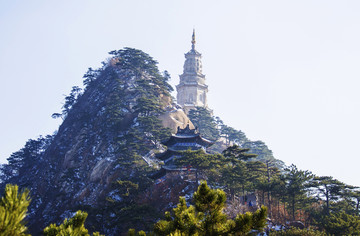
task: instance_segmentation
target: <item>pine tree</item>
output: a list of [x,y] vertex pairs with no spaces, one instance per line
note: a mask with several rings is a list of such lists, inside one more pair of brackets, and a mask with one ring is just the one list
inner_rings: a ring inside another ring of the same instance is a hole
[[243,215],[239,215],[233,220],[227,218],[223,211],[225,205],[226,197],[225,193],[221,190],[211,189],[206,182],[202,182],[198,189],[194,194],[193,200],[195,205],[191,205],[188,207],[184,198],[180,198],[180,202],[174,210],[173,208],[173,213],[165,212],[165,220],[161,220],[154,225],[154,234],[157,235],[209,235],[249,235],[251,230],[262,231],[266,224],[266,219],[267,211],[265,207],[253,213],[247,213]]
[[262,232],[265,227],[266,227],[267,221],[266,219],[267,215],[267,208],[263,206],[262,207],[253,213],[248,212],[244,214],[238,214],[234,221],[235,223],[236,224],[232,224],[232,226],[229,232],[234,235],[240,235],[238,236],[247,235],[251,235],[250,231],[251,232]]
[[298,170],[296,166],[294,165],[289,166],[291,167],[284,169],[285,172],[283,176],[285,183],[287,201],[290,207],[291,212],[292,216],[292,220],[295,220],[295,211],[301,208],[303,204],[307,198],[307,191],[310,186],[309,181],[311,180],[312,176],[311,172],[310,171],[306,171]]
[[92,85],[91,84],[96,80],[96,79],[99,73],[97,70],[93,70],[91,67],[87,69],[89,70],[84,74],[83,79],[84,77],[83,85],[87,87]]
[[220,235],[228,231],[230,227],[227,217],[223,212],[226,200],[226,195],[224,191],[217,189],[212,189],[208,186],[206,182],[203,182],[195,193],[193,198],[195,203],[195,208],[197,212],[200,212],[201,218],[201,231],[203,235]]
[[245,195],[245,189],[250,183],[249,181],[252,176],[247,165],[245,161],[256,157],[256,155],[247,153],[250,149],[243,149],[236,145],[234,145],[229,147],[223,151],[224,160],[222,168],[219,169],[221,176],[220,182],[230,190],[231,199],[235,197],[235,193],[242,191]]
[[188,207],[186,203],[185,198],[180,197],[178,206],[173,209],[173,213],[171,216],[170,212],[165,212],[165,220],[161,220],[157,222],[154,226],[154,231],[155,235],[197,235],[200,227],[199,223],[200,219],[195,210],[194,206],[190,206]]
[[251,150],[247,148],[241,148],[237,145],[232,145],[223,151],[223,155],[228,158],[230,159],[234,159],[244,161],[246,161],[253,158],[256,158],[257,155],[256,154],[246,153]]
[[330,176],[320,176],[322,177],[315,176],[313,180],[311,186],[316,188],[319,193],[319,200],[325,199],[325,204],[324,209],[325,207],[325,211],[328,215],[330,212],[330,204],[334,201],[335,201],[339,200],[342,194],[342,190],[345,188],[345,184],[337,180]]
[[[85,227],[84,224],[88,214],[86,212],[78,211],[77,211],[75,215],[71,218],[69,220],[65,219],[63,223],[57,227],[56,224],[52,224],[44,229],[44,232],[43,232],[45,236],[89,236],[88,231]],[[101,235],[97,232],[96,232],[91,235],[95,236],[99,236]]]
[[210,111],[207,109],[203,107],[196,107],[195,109],[191,109],[188,115],[190,119],[195,126],[199,128],[200,133],[206,138],[213,140],[217,140],[220,136],[219,132],[217,129],[217,124],[214,117],[212,117]]
[[322,225],[328,234],[333,235],[359,235],[360,233],[360,217],[347,214],[344,212],[340,212],[336,213],[330,213],[330,215],[329,216],[325,216],[322,222]]
[[206,154],[202,149],[195,151],[193,151],[189,149],[183,152],[181,157],[175,160],[175,164],[179,166],[190,166],[194,168],[195,168],[195,179],[197,185],[199,181],[199,174],[203,171],[210,168],[211,162],[211,158],[213,155]]
[[266,166],[263,170],[262,175],[261,177],[257,179],[255,188],[258,190],[262,191],[262,197],[263,203],[265,200],[265,193],[267,193],[267,202],[266,206],[268,207],[270,219],[272,216],[272,196],[274,192],[276,193],[277,187],[281,185],[280,180],[280,170],[276,167],[275,166],[273,162],[269,160],[266,161]]
[[29,191],[26,189],[20,193],[17,185],[13,185],[7,184],[5,188],[4,194],[0,202],[0,236],[15,236],[28,235],[24,220],[27,215],[27,209],[30,203]]

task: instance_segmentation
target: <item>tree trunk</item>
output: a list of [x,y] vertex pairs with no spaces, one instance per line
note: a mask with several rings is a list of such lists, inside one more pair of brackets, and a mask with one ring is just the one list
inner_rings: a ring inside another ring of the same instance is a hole
[[198,181],[198,172],[197,167],[195,171],[196,184],[197,188],[199,186]]
[[278,218],[280,218],[280,202],[278,199],[277,203],[278,209]]
[[269,165],[269,161],[266,162],[267,170],[267,175],[268,187],[267,196],[268,200],[267,198],[268,202],[268,209],[270,220],[272,217],[271,205],[270,192],[270,174]]
[[270,191],[267,192],[268,204],[268,209],[270,220],[272,217],[271,204]]
[[265,191],[262,191],[262,205],[265,205]]
[[245,204],[245,189],[243,184],[242,186],[243,198]]
[[329,216],[329,194],[327,186],[325,184],[325,189],[326,193],[325,191],[326,199],[326,207],[327,207],[326,211]]
[[295,221],[295,197],[293,197],[292,200],[292,220]]

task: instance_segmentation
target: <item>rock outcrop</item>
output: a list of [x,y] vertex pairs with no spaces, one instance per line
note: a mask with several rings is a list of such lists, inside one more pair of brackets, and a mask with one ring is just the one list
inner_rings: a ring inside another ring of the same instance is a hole
[[192,129],[196,128],[194,126],[188,117],[182,109],[179,109],[175,108],[173,109],[172,109],[159,116],[159,118],[162,122],[163,126],[170,128],[172,131],[172,133],[176,133],[177,129],[177,127],[184,128],[189,124],[190,128]]

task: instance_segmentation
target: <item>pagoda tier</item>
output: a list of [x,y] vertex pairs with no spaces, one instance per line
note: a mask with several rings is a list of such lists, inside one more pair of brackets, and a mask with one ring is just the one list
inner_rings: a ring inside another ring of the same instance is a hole
[[183,69],[183,74],[180,75],[180,80],[178,85],[176,85],[177,95],[177,104],[181,105],[186,114],[192,109],[198,107],[208,107],[207,102],[207,97],[208,87],[205,76],[202,72],[202,66],[201,57],[202,59],[201,53],[195,50],[195,29],[193,32],[191,44],[192,44],[191,50],[185,54],[185,58],[186,58]]
[[189,149],[194,150],[204,149],[206,152],[206,148],[212,145],[214,142],[211,141],[202,137],[201,137],[200,133],[198,133],[196,129],[190,129],[188,124],[185,129],[181,129],[179,126],[176,134],[171,136],[167,141],[163,142],[163,144],[167,146],[168,150],[177,151],[185,151]]
[[162,143],[167,146],[167,151],[164,152],[157,155],[157,158],[165,162],[162,168],[168,171],[171,170],[180,170],[183,168],[178,168],[174,163],[174,159],[181,157],[186,150],[196,151],[202,148],[206,153],[206,148],[212,145],[213,142],[204,138],[198,133],[196,129],[190,129],[189,124],[182,130],[179,126],[176,134],[171,136],[166,142]]
[[[162,143],[167,146],[168,150],[177,151],[185,151],[189,149],[194,150],[204,149],[205,152],[207,150],[205,149],[213,144],[213,142],[200,136],[200,134],[199,133],[195,133],[195,130],[190,130],[190,132],[188,133],[180,133],[180,132],[189,130],[189,129],[188,125],[185,129],[178,131],[178,133],[172,136],[165,142]],[[194,131],[193,133],[189,133],[192,131]]]
[[195,151],[202,149],[206,152],[207,147],[211,146],[214,142],[211,141],[202,137],[201,136],[197,129],[190,129],[188,124],[184,129],[178,128],[176,134],[172,136],[166,141],[162,143],[167,146],[167,150],[163,153],[157,154],[156,157],[164,162],[164,164],[159,171],[152,176],[153,179],[161,179],[166,178],[167,174],[180,172],[185,171],[194,171],[195,169],[188,166],[179,167],[175,163],[174,159],[180,158],[184,155],[184,151],[190,150]]

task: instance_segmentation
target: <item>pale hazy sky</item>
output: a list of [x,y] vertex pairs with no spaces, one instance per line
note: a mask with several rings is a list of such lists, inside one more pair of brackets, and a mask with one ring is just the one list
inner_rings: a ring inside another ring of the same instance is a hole
[[289,164],[293,163],[302,169],[310,170],[319,175],[331,175],[349,184],[360,186],[359,158],[360,112],[360,29],[360,1],[301,0],[297,1],[239,1],[182,0],[104,1],[79,0],[75,1],[0,0],[0,162],[4,162],[11,153],[20,149],[28,139],[52,133],[57,129],[60,121],[51,118],[51,114],[60,111],[65,96],[76,85],[82,85],[82,76],[89,67],[98,68],[111,50],[132,47],[143,50],[157,60],[161,70],[168,70],[172,77],[172,85],[178,84],[184,61],[184,54],[191,49],[191,35],[195,26],[197,36],[197,50],[203,54],[203,70],[209,86],[209,105],[227,124],[244,131],[251,140],[263,140],[274,153],[275,157]]

